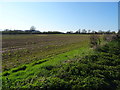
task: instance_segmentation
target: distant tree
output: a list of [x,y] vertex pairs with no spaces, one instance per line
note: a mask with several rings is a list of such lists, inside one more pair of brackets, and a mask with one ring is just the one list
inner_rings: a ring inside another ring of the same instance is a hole
[[109,30],[105,32],[107,33],[105,34],[110,34],[112,32]]
[[117,32],[113,31],[110,33],[114,34]]
[[87,30],[83,29],[82,32],[83,34],[87,33]]
[[101,30],[98,31],[99,34],[103,34],[104,32]]
[[94,34],[96,31],[93,30],[91,33]]
[[9,29],[5,29],[4,31],[11,31]]
[[31,30],[36,30],[36,27],[35,26],[31,26],[30,29]]
[[73,34],[73,31],[68,31],[65,33],[69,34]]
[[78,31],[78,34],[82,33],[81,32],[80,28]]
[[80,28],[79,30],[78,30],[74,33],[79,34],[81,33],[81,32]]
[[88,33],[92,32],[90,31],[92,30],[88,30]]

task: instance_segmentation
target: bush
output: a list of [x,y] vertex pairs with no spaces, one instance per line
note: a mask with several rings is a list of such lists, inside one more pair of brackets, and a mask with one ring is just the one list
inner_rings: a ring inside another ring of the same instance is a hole
[[90,43],[91,47],[98,47],[96,46],[100,45],[101,41],[100,42],[100,37],[97,35],[92,35],[90,38]]

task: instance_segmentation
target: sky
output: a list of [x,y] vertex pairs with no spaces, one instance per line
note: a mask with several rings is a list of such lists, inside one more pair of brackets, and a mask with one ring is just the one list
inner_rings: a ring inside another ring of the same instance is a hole
[[0,2],[0,29],[2,30],[6,29],[10,29],[15,30],[13,29],[20,30],[29,30],[31,26],[35,26],[37,30],[44,31],[60,31],[64,32],[69,31],[76,31],[79,29],[94,30],[98,31],[99,30],[105,30],[105,31],[109,30],[114,31],[114,30],[118,30],[118,3],[116,2]]
[[120,0],[0,0],[3,2],[118,2]]

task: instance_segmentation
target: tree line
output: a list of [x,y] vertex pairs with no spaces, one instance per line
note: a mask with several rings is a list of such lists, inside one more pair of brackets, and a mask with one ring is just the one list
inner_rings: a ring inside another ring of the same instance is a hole
[[[38,30],[36,30],[36,29],[33,25],[32,27],[31,25],[30,30],[12,30],[6,29],[3,31],[1,31],[3,35],[4,34],[114,34],[117,32],[113,31],[109,31],[111,30],[105,31],[100,30],[98,31],[91,30],[81,29],[83,30],[80,29],[74,32],[72,31],[63,32],[57,31],[46,31],[42,32]],[[118,33],[120,33],[120,30],[118,30]]]

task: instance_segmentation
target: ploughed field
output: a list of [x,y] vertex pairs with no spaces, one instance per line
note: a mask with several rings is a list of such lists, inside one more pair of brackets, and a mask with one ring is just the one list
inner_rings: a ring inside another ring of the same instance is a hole
[[52,56],[58,55],[58,54],[67,52],[78,48],[88,46],[89,40],[90,35],[67,35],[61,34],[57,35],[51,34],[53,35],[45,34],[38,34],[34,35],[30,34],[32,35],[2,35],[2,67],[3,71],[5,71],[23,64],[25,64],[39,60],[44,58],[48,58]]
[[[3,35],[3,63],[2,84],[2,90],[10,90],[8,89],[15,90],[23,89],[28,90],[108,90],[106,89],[113,90],[120,90],[120,36],[119,36],[108,42],[106,38],[104,41],[104,37],[103,35],[96,35],[100,37],[99,41],[102,43],[95,47],[91,48],[91,42],[90,35],[76,35],[72,34],[66,35],[67,34],[51,35],[45,35],[40,34],[42,35]],[[110,39],[110,35],[107,35],[106,37]]]

